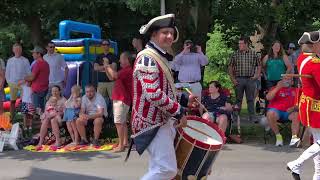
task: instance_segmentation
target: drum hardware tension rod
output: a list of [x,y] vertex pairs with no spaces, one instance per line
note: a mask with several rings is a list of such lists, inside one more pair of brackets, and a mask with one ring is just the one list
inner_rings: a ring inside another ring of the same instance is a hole
[[212,137],[208,134],[200,130],[196,129],[195,128],[188,125],[186,127],[191,129],[201,134],[211,138],[214,139],[213,137]]
[[[199,102],[200,107],[201,105],[203,109],[207,112],[209,112],[203,104],[196,98],[195,99],[195,100],[198,104]],[[191,95],[192,95],[192,92],[187,88],[183,88]]]
[[312,75],[304,74],[299,75],[301,74],[281,74],[282,77],[286,77],[301,78],[313,78]]

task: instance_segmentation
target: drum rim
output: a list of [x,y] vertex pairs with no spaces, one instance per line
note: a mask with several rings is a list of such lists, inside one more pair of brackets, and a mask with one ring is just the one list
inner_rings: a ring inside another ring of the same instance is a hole
[[207,144],[198,140],[197,140],[190,136],[186,133],[185,132],[182,127],[179,127],[178,130],[179,134],[185,139],[196,146],[200,148],[213,151],[217,151],[221,149],[222,147],[226,142],[226,138],[224,134],[221,129],[219,129],[217,125],[208,120],[201,118],[197,116],[190,116],[190,115],[185,117],[189,120],[195,120],[206,124],[212,128],[217,131],[217,132],[220,136],[223,142],[219,145],[213,145]]

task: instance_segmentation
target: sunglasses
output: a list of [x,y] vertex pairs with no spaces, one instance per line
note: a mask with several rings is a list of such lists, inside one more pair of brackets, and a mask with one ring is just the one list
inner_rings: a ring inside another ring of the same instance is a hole
[[55,48],[55,46],[47,46],[50,48]]
[[110,44],[103,43],[102,46],[109,46]]

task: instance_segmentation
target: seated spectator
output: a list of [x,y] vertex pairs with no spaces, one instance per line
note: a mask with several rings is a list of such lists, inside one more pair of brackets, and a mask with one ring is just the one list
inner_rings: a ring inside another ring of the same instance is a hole
[[121,69],[117,72],[115,71],[108,65],[105,67],[107,75],[110,79],[115,80],[115,86],[113,87],[112,98],[113,102],[113,106],[114,122],[116,126],[119,139],[119,144],[114,150],[114,152],[121,152],[125,150],[125,148],[128,144],[128,137],[127,116],[131,105],[132,79],[133,73],[132,66],[134,59],[129,52],[123,52],[120,56],[120,63]]
[[76,122],[78,131],[80,135],[81,138],[80,145],[84,145],[88,144],[88,141],[86,135],[86,131],[85,127],[87,126],[88,122],[91,123],[92,121],[94,128],[94,138],[92,143],[94,146],[98,146],[99,144],[98,140],[101,132],[104,119],[108,114],[107,112],[107,108],[106,103],[104,99],[100,93],[97,93],[95,87],[90,84],[85,86],[85,94],[82,98],[81,104],[81,108],[80,112],[79,117]]
[[186,40],[183,47],[183,51],[176,56],[174,60],[171,64],[171,68],[175,71],[179,71],[178,78],[179,82],[185,83],[189,83],[192,93],[196,96],[201,97],[201,95],[202,87],[200,82],[202,78],[201,77],[201,68],[206,65],[208,64],[208,60],[207,56],[203,54],[201,47],[201,46],[195,44],[190,40]]
[[295,88],[290,87],[292,84],[292,79],[286,78],[278,82],[276,86],[272,87],[266,96],[266,98],[269,102],[267,113],[267,118],[269,125],[275,134],[276,136],[276,146],[283,146],[283,140],[282,136],[279,132],[278,126],[277,124],[279,121],[282,122],[292,121],[291,129],[292,133],[292,137],[289,146],[296,146],[300,140],[297,136],[299,131],[299,122],[297,116],[298,116],[298,112],[294,110],[295,104],[296,93]]
[[63,118],[66,122],[68,131],[71,137],[73,142],[69,145],[77,145],[79,142],[79,138],[78,131],[76,125],[76,119],[79,118],[79,115],[81,103],[81,87],[76,85],[74,85],[71,89],[71,94],[70,98],[66,101],[65,105],[64,118]]
[[212,81],[209,85],[209,95],[202,98],[202,102],[203,106],[209,111],[203,114],[203,112],[204,108],[200,106],[200,114],[202,114],[202,118],[211,120],[213,122],[217,123],[219,128],[224,132],[226,131],[228,124],[228,120],[230,117],[230,111],[232,111],[232,107],[230,103],[228,103],[228,98],[224,95],[220,93],[222,89],[220,83],[216,81]]
[[40,148],[42,144],[43,146],[44,139],[47,134],[48,128],[49,127],[51,126],[53,134],[54,134],[56,140],[55,144],[53,148],[57,148],[61,146],[60,137],[59,125],[61,125],[64,109],[66,107],[64,107],[66,100],[62,95],[61,97],[61,90],[59,86],[53,86],[51,90],[51,92],[52,96],[48,99],[52,99],[51,100],[47,102],[45,107],[46,111],[41,117],[40,139],[40,140],[38,144],[38,148]]

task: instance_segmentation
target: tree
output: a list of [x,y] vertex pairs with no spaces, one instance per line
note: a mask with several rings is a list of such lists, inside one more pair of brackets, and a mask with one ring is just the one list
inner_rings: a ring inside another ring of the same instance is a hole
[[[213,32],[208,34],[209,39],[206,44],[207,45],[206,54],[209,60],[209,64],[206,66],[204,76],[204,84],[208,85],[209,82],[213,80],[219,81],[223,87],[230,89],[233,89],[233,86],[229,76],[227,72],[228,64],[230,56],[233,52],[233,50],[229,47],[227,46],[228,42],[226,39],[226,34],[222,31],[224,26],[217,22],[216,21]],[[234,29],[232,29],[228,31],[234,31]]]

